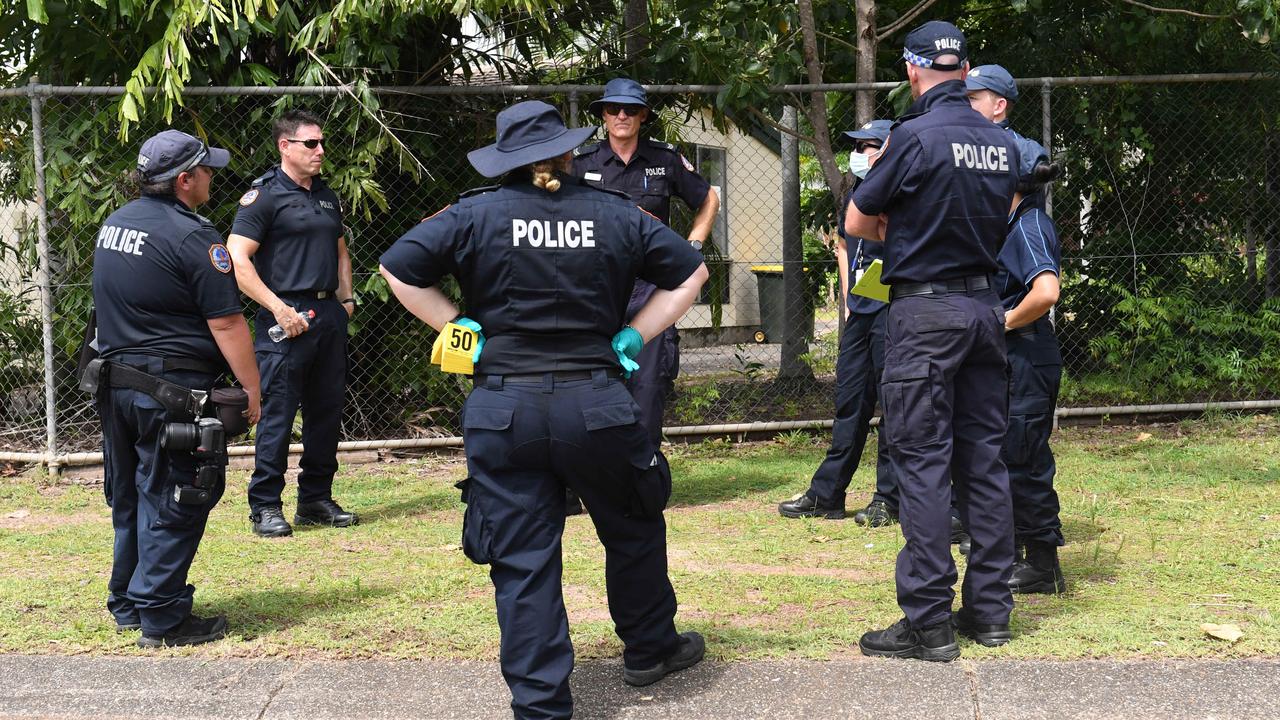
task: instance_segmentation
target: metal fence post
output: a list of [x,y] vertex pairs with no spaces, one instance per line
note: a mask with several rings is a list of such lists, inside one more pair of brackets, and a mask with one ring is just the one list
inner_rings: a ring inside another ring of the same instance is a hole
[[[1047,77],[1042,80],[1041,92],[1042,108],[1042,143],[1050,155],[1051,162],[1053,150],[1051,146],[1052,129],[1051,120],[1051,103],[1052,79]],[[1045,187],[1045,206],[1046,214],[1052,215],[1052,182]]]
[[35,197],[37,209],[37,242],[38,264],[37,282],[40,292],[44,371],[45,381],[46,441],[47,466],[50,474],[56,476],[60,470],[57,454],[57,419],[54,352],[53,343],[53,300],[51,284],[50,253],[48,234],[48,216],[43,145],[42,108],[43,101],[37,77],[33,76],[29,81],[28,90],[31,106],[33,154],[35,177]]
[[575,128],[579,127],[579,96],[577,91],[571,91],[568,96],[569,110],[568,127]]

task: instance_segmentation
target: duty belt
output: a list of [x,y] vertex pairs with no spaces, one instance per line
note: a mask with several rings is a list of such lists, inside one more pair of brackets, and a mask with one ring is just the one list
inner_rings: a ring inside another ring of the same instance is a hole
[[200,416],[207,392],[193,389],[159,378],[125,364],[107,361],[102,369],[107,374],[106,381],[110,387],[133,389],[151,396],[167,410],[177,413],[184,413],[194,417]]
[[[482,374],[474,376],[474,385],[479,386],[484,385],[492,378],[500,379],[502,383],[535,384],[590,380],[598,370],[574,370],[572,371],[554,371],[538,373],[516,374]],[[603,369],[604,374],[610,378],[619,378],[622,374],[616,369]]]
[[1039,334],[1054,334],[1054,327],[1051,321],[1047,317],[1043,317],[1030,324],[1010,331],[1011,333],[1025,337],[1030,337]]
[[321,300],[330,298],[335,296],[335,291],[329,290],[304,290],[302,291],[289,291],[278,293],[279,296],[289,298],[301,298]]
[[890,299],[907,297],[929,295],[945,295],[957,293],[969,293],[991,289],[991,285],[989,277],[985,275],[977,275],[968,277],[928,282],[908,283],[901,283],[893,284],[890,289]]

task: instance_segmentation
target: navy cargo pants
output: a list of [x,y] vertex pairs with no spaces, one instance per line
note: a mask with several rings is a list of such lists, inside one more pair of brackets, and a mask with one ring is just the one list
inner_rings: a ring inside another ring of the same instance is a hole
[[1060,505],[1053,483],[1056,472],[1055,460],[1049,444],[1062,372],[1062,361],[1058,343],[1051,324],[1047,319],[1041,319],[1032,325],[1007,334],[1009,366],[1011,370],[1009,424],[1002,455],[1007,466],[1012,491],[1015,543],[1022,546],[1031,541],[1060,547],[1064,542],[1059,515]]
[[338,468],[336,454],[345,395],[347,367],[347,311],[333,298],[318,300],[282,294],[282,299],[302,312],[313,309],[316,314],[307,331],[277,343],[271,341],[266,332],[276,323],[273,314],[263,308],[257,312],[255,348],[261,377],[262,413],[256,432],[256,459],[248,493],[251,510],[280,505],[294,420],[300,407],[302,415],[302,452],[298,482],[298,502],[303,503],[331,499],[333,478]]
[[897,599],[911,627],[920,628],[950,619],[957,571],[950,549],[950,517],[953,486],[958,514],[973,539],[962,589],[962,601],[977,623],[1006,623],[1013,605],[1007,582],[1013,561],[1012,512],[1007,470],[1000,456],[1007,424],[1007,371],[1002,309],[994,292],[984,291],[893,298],[889,309],[887,345],[882,390],[887,435],[900,485],[900,517],[905,544],[896,561]]
[[[626,386],[640,408],[640,422],[657,448],[661,445],[663,423],[667,398],[672,390],[679,371],[679,337],[676,328],[671,326],[645,344],[636,359],[639,367],[626,381]],[[657,287],[637,279],[629,302],[626,316],[628,323],[651,297]]]
[[[822,508],[844,507],[846,491],[861,460],[878,396],[879,384],[884,365],[885,328],[887,313],[886,308],[872,314],[851,314],[844,328],[836,368],[835,412],[831,443],[826,456],[813,475],[810,487],[810,494]],[[887,443],[882,433],[878,446],[876,491],[874,499],[886,502],[895,512],[898,506],[897,489]]]
[[565,486],[581,496],[605,549],[606,596],[617,634],[624,643],[623,664],[634,669],[650,668],[675,653],[680,642],[674,626],[676,599],[667,574],[666,529],[662,512],[672,490],[669,471],[638,421],[638,409],[622,383],[598,370],[581,372],[582,378],[479,376],[463,412],[464,442],[470,477],[460,484],[466,506],[463,527],[463,550],[473,562],[490,565],[501,635],[500,666],[513,695],[512,706],[516,719],[570,718],[572,711],[569,678],[574,659],[561,587]]
[[[119,625],[141,623],[144,635],[161,636],[179,625],[191,612],[194,587],[187,583],[188,573],[202,537],[209,513],[225,491],[221,482],[207,502],[201,505],[176,504],[172,494],[177,484],[189,484],[195,476],[196,461],[189,452],[172,453],[160,447],[160,433],[166,422],[192,422],[193,417],[176,417],[149,395],[127,388],[111,388],[101,393],[97,404],[103,425],[104,493],[113,516],[114,548],[107,606]],[[185,387],[209,390],[215,379],[214,375],[189,371],[164,371],[162,358],[140,355],[117,355],[110,359]]]

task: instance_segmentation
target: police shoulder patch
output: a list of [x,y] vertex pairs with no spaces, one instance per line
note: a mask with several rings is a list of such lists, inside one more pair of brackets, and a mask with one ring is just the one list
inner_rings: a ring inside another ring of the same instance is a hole
[[246,207],[253,204],[258,198],[260,194],[260,189],[254,188],[243,194],[239,201],[239,204]]
[[210,246],[209,251],[209,256],[212,264],[215,269],[224,274],[230,273],[232,269],[232,259],[228,250],[225,245],[218,243]]
[[687,171],[691,172],[695,172],[695,168],[687,158],[682,154],[679,155],[682,164]]
[[449,209],[453,204],[447,204],[439,210],[429,216],[423,218],[421,222],[425,222],[434,218]]
[[639,205],[635,205],[640,211],[649,216],[660,223],[662,221],[655,215]]

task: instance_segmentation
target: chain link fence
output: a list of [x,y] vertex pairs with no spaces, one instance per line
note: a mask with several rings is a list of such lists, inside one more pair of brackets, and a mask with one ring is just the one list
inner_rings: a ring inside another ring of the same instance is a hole
[[[1165,77],[1025,80],[1012,116],[1014,129],[1049,146],[1066,175],[1052,188],[1051,209],[1064,244],[1063,295],[1055,313],[1064,356],[1063,407],[1275,400],[1280,393],[1280,265],[1266,262],[1280,250],[1280,144],[1275,77]],[[377,257],[409,227],[483,181],[466,162],[465,151],[491,141],[495,111],[517,100],[537,95],[561,107],[572,124],[598,124],[585,109],[600,87],[489,87],[456,88],[191,88],[171,123],[232,151],[233,163],[215,177],[210,203],[201,209],[222,232],[229,231],[240,194],[275,161],[269,120],[288,106],[305,106],[327,117],[327,178],[345,203],[359,309],[351,326],[351,369],[343,436],[350,441],[454,439],[468,379],[438,372],[428,361],[434,332],[412,319],[390,295],[376,271]],[[665,423],[671,427],[829,421],[839,325],[834,242],[835,206],[809,143],[794,144],[780,129],[795,116],[777,111],[815,88],[783,88],[769,98],[773,111],[716,121],[709,109],[719,88],[666,86],[650,92],[660,116],[651,133],[675,144],[719,192],[723,204],[705,253],[712,276],[695,308],[681,322],[681,372]],[[32,87],[0,91],[0,459],[19,460],[100,449],[96,414],[72,376],[91,301],[91,260],[98,225],[130,195],[123,181],[140,141],[163,126],[143,122],[122,143],[113,131],[121,89]],[[832,135],[855,127],[852,86],[831,86],[826,92]],[[891,84],[876,84],[877,116],[893,118],[902,107],[890,97]],[[693,213],[675,201],[672,226],[686,232]],[[847,169],[848,146],[835,140],[839,165]],[[800,112],[799,135],[812,133]]]

